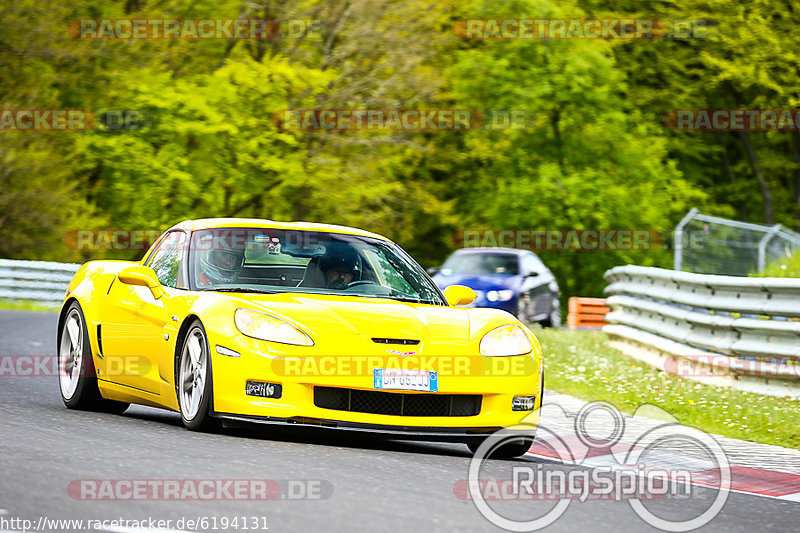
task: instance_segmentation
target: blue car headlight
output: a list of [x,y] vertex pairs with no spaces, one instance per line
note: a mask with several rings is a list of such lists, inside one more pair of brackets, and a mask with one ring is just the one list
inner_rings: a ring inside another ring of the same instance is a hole
[[486,296],[488,300],[492,302],[499,301],[507,301],[514,297],[514,291],[507,289],[502,290],[494,290],[488,291]]

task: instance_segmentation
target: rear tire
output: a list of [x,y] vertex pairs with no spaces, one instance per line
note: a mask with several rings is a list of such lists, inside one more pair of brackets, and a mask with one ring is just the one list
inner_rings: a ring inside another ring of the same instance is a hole
[[58,355],[58,369],[59,387],[63,403],[69,408],[121,414],[129,407],[129,403],[103,399],[98,389],[97,380],[86,321],[80,305],[77,301],[73,301],[67,309],[57,337]]
[[187,429],[195,431],[213,431],[220,427],[220,421],[211,417],[213,390],[210,351],[206,333],[201,322],[195,319],[190,326],[184,338],[176,374],[176,389],[179,407],[183,423]]

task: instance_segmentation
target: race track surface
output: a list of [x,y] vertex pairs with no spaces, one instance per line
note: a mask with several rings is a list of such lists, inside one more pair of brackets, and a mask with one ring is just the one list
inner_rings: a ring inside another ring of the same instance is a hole
[[[56,377],[0,376],[0,383],[0,530],[22,530],[12,519],[29,519],[34,528],[53,519],[104,520],[171,520],[171,529],[211,529],[213,517],[220,532],[223,519],[258,520],[259,528],[266,526],[272,531],[501,531],[480,514],[472,502],[458,497],[453,487],[467,476],[471,456],[465,445],[387,441],[328,432],[254,427],[230,429],[222,434],[202,434],[185,431],[177,413],[135,406],[121,416],[67,410],[60,399]],[[84,500],[75,487],[82,480],[275,480],[282,493],[269,501],[114,501]],[[726,532],[797,531],[798,504],[731,492],[721,513],[702,530]],[[51,355],[55,353],[56,313],[0,311],[0,355]],[[573,503],[546,531],[658,531],[636,515],[626,501]],[[690,498],[657,502],[653,506],[671,517],[704,509],[716,493],[712,490],[694,487]],[[533,517],[552,506],[553,502],[502,502],[509,515]],[[523,463],[553,471],[574,468],[527,456],[519,461],[496,461],[498,471]],[[314,499],[291,499],[288,483],[316,491]],[[186,519],[208,518],[206,527],[186,527]],[[54,530],[78,530],[74,526]]]

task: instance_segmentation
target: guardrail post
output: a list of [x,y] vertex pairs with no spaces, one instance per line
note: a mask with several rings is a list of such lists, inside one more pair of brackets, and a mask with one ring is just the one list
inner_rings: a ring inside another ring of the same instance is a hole
[[682,267],[683,243],[683,229],[688,223],[699,211],[697,208],[692,208],[681,220],[675,228],[674,247],[674,268],[676,271],[680,271]]
[[760,239],[758,247],[757,266],[759,272],[763,271],[766,265],[766,247],[769,241],[783,229],[782,224],[776,224]]

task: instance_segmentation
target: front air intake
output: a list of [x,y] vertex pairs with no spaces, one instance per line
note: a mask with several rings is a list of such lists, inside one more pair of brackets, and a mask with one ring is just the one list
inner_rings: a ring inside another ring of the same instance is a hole
[[414,339],[406,339],[384,338],[372,338],[373,342],[381,344],[409,345],[418,345],[421,341]]
[[438,416],[443,417],[474,416],[480,414],[482,395],[427,394],[393,393],[387,392],[316,386],[314,390],[314,400],[315,406],[327,409],[374,414],[402,416]]

